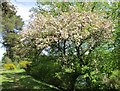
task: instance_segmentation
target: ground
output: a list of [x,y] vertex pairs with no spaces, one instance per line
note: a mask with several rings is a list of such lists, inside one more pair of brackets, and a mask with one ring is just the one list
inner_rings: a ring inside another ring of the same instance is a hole
[[12,91],[17,89],[17,91],[18,91],[18,89],[21,91],[23,88],[25,91],[29,90],[27,91],[33,91],[35,89],[39,89],[36,91],[57,91],[57,88],[56,88],[51,85],[49,85],[43,82],[35,80],[35,79],[28,75],[26,73],[24,69],[16,69],[14,70],[2,70],[0,73],[1,76],[2,74],[2,80],[1,78],[0,83],[2,83],[2,88],[3,90],[1,91],[8,91],[6,90],[10,91],[10,90]]

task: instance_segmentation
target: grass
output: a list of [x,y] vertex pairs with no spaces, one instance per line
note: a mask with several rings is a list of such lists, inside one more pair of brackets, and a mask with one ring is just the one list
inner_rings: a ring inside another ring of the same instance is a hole
[[11,74],[14,73],[12,74],[18,73],[22,73],[26,71],[23,69],[16,69],[14,70],[2,70],[0,73],[0,74],[4,74],[7,73],[5,74],[9,73]]
[[21,69],[18,69],[14,70],[4,70],[1,72],[0,73],[1,75],[2,73],[2,80],[1,78],[0,83],[2,83],[2,86],[3,90],[1,91],[5,91],[10,90],[8,91],[12,90],[13,91],[15,89],[24,89],[26,91],[28,88],[29,90],[30,91],[34,91],[32,90],[37,89],[39,91],[58,91],[58,90],[57,88],[53,86],[40,81],[38,81],[33,78],[25,73],[25,70]]

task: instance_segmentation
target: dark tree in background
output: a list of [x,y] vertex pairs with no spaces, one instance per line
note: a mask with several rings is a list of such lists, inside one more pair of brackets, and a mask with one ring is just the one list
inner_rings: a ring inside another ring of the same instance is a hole
[[3,2],[1,3],[2,13],[2,31],[3,43],[2,43],[6,49],[6,55],[5,53],[6,57],[7,57],[12,60],[14,59],[14,47],[18,42],[19,37],[18,32],[22,30],[22,27],[24,23],[23,22],[21,17],[15,14],[17,13],[16,8],[11,2]]

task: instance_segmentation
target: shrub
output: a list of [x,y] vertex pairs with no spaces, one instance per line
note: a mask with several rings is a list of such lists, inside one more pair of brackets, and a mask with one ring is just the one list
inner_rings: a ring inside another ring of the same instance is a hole
[[32,63],[28,61],[21,61],[19,62],[20,66],[20,67],[24,68],[28,68],[26,67],[28,66]]
[[15,65],[11,63],[8,63],[3,65],[5,69],[11,70],[12,69],[16,69],[16,66]]

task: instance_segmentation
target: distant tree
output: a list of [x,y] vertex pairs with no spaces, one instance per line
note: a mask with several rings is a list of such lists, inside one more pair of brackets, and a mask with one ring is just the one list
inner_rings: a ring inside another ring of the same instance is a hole
[[14,55],[13,51],[13,47],[17,44],[15,43],[18,43],[17,39],[19,39],[19,35],[17,34],[19,30],[20,32],[21,28],[22,30],[23,22],[21,17],[16,15],[16,11],[17,13],[15,6],[11,4],[13,3],[8,2],[3,2],[1,3],[2,11],[2,36],[4,41],[3,42],[4,47],[6,47],[7,54],[6,54],[12,61],[13,59],[13,55]]

